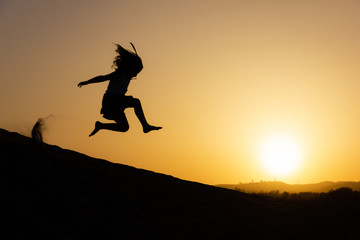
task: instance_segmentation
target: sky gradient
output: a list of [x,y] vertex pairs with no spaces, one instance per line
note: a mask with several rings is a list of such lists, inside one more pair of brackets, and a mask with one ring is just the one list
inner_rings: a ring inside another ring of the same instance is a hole
[[[92,1],[0,0],[0,82],[0,127],[28,135],[38,117],[47,117],[44,138],[47,143],[78,151],[91,156],[171,175],[184,179],[212,184],[231,183],[277,179],[289,183],[307,183],[323,181],[360,180],[358,172],[360,168],[360,0],[299,0],[153,1]],[[112,61],[115,56],[113,41],[131,50],[130,41],[134,44],[143,61],[144,69],[130,85],[128,94],[140,99],[149,123],[162,126],[164,130],[144,134],[131,108],[126,111],[131,129],[125,133],[102,131],[90,138],[88,136],[97,120],[102,120],[100,113],[101,100],[108,83],[92,84],[79,89],[76,84],[92,77],[112,72]],[[302,150],[302,159],[296,172],[284,178],[266,173],[259,160],[260,145],[271,135],[286,135],[297,141]]]

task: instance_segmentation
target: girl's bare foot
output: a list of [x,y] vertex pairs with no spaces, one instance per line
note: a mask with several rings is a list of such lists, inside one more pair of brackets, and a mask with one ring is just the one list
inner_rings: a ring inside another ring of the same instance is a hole
[[147,133],[154,130],[158,130],[162,129],[162,127],[152,126],[153,125],[149,125],[145,127],[143,127],[143,132],[146,133]]
[[95,123],[95,127],[94,130],[90,133],[89,137],[90,137],[94,135],[100,130],[101,130],[102,123],[98,121]]

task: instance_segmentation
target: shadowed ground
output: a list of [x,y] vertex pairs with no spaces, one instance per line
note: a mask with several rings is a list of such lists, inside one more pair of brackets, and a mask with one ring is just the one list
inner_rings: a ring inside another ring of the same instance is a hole
[[26,137],[0,129],[0,203],[1,217],[6,223],[2,225],[3,234],[8,233],[14,239],[360,239],[360,218],[359,195],[355,192],[345,196],[326,196],[315,201],[287,201],[243,193],[207,185],[182,180],[169,176],[89,157],[76,152],[45,144],[40,144]]

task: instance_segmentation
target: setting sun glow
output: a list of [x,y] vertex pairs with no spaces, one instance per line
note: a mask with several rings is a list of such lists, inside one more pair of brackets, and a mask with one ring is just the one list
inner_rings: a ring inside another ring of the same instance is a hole
[[261,148],[261,162],[262,166],[266,172],[276,177],[287,176],[295,172],[299,168],[301,157],[301,151],[299,145],[296,141],[289,137],[285,136],[274,136],[265,140]]

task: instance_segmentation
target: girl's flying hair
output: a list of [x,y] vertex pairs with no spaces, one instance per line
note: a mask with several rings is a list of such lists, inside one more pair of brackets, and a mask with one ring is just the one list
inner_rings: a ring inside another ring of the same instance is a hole
[[134,49],[135,53],[131,52],[130,51],[125,49],[121,46],[118,44],[114,43],[117,47],[116,51],[118,54],[115,58],[113,62],[113,67],[117,69],[118,70],[129,70],[133,71],[133,74],[136,75],[143,69],[143,66],[141,58],[137,55],[136,49],[132,43],[130,43]]

